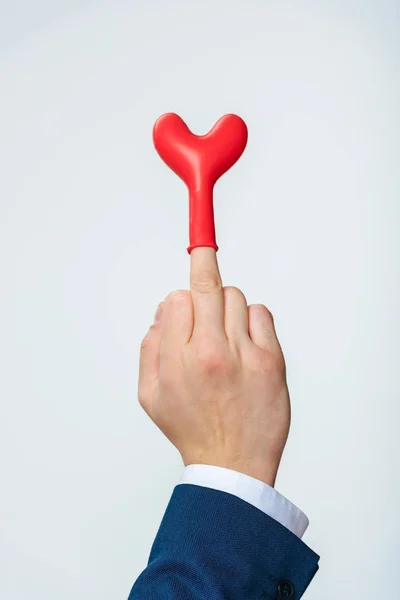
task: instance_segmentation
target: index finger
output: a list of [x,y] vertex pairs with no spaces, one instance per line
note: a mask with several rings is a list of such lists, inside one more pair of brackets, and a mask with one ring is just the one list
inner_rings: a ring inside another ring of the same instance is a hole
[[196,247],[191,252],[190,288],[192,297],[194,313],[194,331],[197,329],[211,329],[215,332],[224,333],[224,299],[222,282],[215,249],[211,247]]

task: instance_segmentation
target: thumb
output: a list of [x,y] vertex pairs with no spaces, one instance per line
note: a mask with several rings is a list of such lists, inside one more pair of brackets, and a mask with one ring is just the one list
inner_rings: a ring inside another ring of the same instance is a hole
[[139,403],[146,412],[149,413],[154,395],[159,373],[160,353],[162,326],[162,303],[160,303],[155,314],[155,319],[148,332],[144,338],[141,344],[139,368],[138,393]]

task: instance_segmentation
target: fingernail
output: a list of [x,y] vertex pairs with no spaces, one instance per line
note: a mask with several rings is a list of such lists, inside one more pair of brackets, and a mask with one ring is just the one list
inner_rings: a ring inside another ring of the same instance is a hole
[[156,311],[154,319],[154,323],[156,323],[160,322],[162,314],[162,304],[161,302],[158,306],[157,311]]

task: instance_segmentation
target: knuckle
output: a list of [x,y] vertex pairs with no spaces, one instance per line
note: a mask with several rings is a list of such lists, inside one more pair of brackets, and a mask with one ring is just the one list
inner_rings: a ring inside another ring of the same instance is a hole
[[156,342],[156,341],[158,337],[158,331],[157,326],[154,322],[149,328],[146,334],[142,340],[140,346],[140,350],[145,352],[152,348]]
[[282,353],[276,352],[262,351],[257,353],[254,357],[252,363],[253,369],[258,372],[272,374],[285,375],[285,363],[284,358]]
[[140,406],[146,411],[148,410],[149,400],[149,395],[145,388],[141,386],[139,386],[138,391],[138,401]]
[[140,351],[142,352],[146,352],[151,346],[151,340],[149,334],[149,332],[143,339],[140,345]]
[[188,290],[176,290],[172,292],[166,297],[164,302],[168,304],[182,304],[187,303],[190,299],[190,291]]
[[224,292],[225,296],[245,298],[245,297],[243,293],[240,289],[235,286],[225,286],[224,288]]
[[202,293],[207,293],[214,292],[222,288],[221,281],[217,273],[209,271],[204,271],[191,280],[191,286],[194,291]]
[[263,304],[256,304],[252,306],[254,306],[256,310],[260,311],[266,319],[270,321],[272,323],[274,322],[274,318],[270,310]]
[[216,344],[214,346],[212,343],[208,342],[209,343],[200,345],[197,351],[197,360],[201,370],[209,374],[225,372],[229,369],[229,361],[223,350]]

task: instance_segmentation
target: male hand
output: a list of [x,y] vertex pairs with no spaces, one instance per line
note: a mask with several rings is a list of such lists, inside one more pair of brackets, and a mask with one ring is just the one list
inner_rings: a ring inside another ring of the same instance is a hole
[[202,464],[221,466],[247,474],[273,486],[290,427],[290,400],[286,381],[284,357],[276,335],[272,315],[264,305],[247,305],[246,297],[235,287],[222,287],[215,249],[206,247],[192,249],[190,290],[172,292],[158,308],[156,320],[142,342],[138,391],[139,402],[149,416],[180,452],[185,465]]

